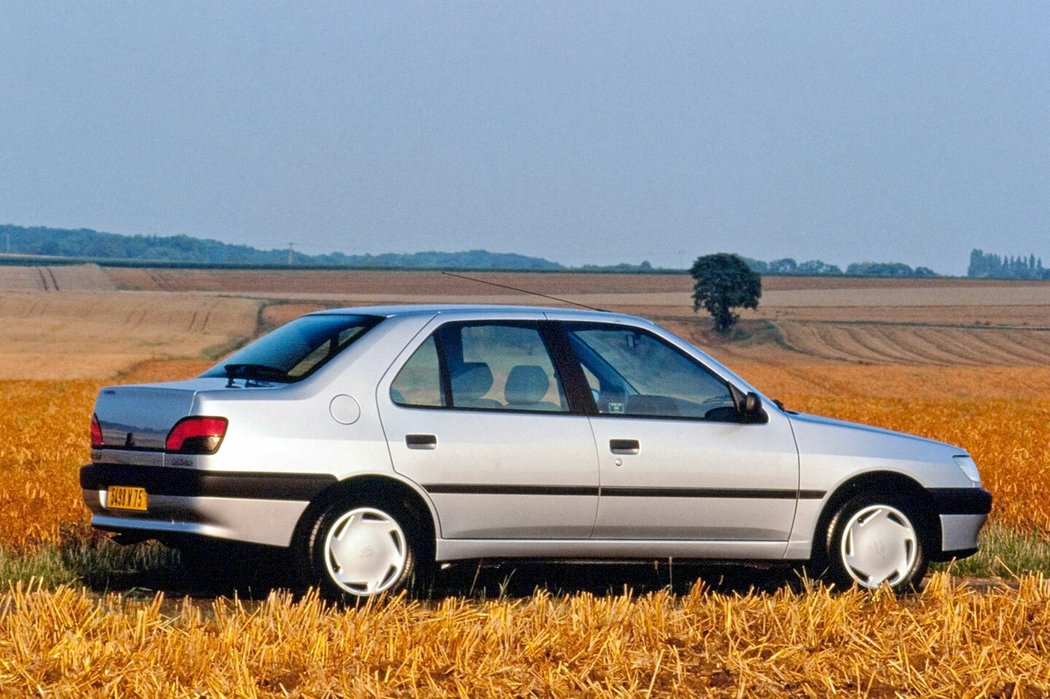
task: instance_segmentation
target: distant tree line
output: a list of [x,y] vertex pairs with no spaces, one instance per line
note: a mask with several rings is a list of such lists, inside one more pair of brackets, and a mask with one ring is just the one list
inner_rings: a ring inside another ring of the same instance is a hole
[[278,264],[287,261],[287,251],[278,250],[262,251],[249,246],[228,244],[213,240],[201,239],[183,235],[169,236],[136,235],[130,236],[100,232],[88,229],[71,230],[36,227],[0,226],[0,245],[4,245],[4,252],[15,254],[94,259],[99,260],[150,260],[170,262],[236,264]]
[[1050,270],[1043,267],[1041,258],[1036,258],[1034,254],[1028,256],[1002,257],[997,254],[985,253],[979,249],[974,249],[971,253],[967,276],[973,278],[1032,279],[1043,280],[1050,279]]
[[135,261],[163,263],[278,266],[290,264],[301,266],[339,266],[361,268],[422,268],[554,270],[566,269],[561,264],[544,259],[511,253],[495,253],[484,250],[474,250],[462,252],[431,252],[348,255],[340,253],[309,255],[287,249],[260,250],[250,246],[229,244],[218,241],[184,236],[119,235],[86,229],[71,230],[36,227],[30,228],[6,225],[0,227],[0,252],[67,258],[83,258],[99,261]]
[[811,260],[799,263],[792,258],[779,259],[768,262],[746,258],[742,258],[752,270],[760,274],[773,275],[824,276],[844,275],[870,277],[906,277],[911,278],[934,277],[938,274],[928,267],[919,267],[913,268],[906,264],[894,262],[883,263],[871,262],[854,263],[847,266],[844,273],[840,267],[817,260]]
[[[84,229],[63,229],[0,225],[0,253],[42,256],[103,262],[181,265],[252,266],[332,266],[358,268],[490,269],[556,271],[569,269],[600,272],[656,272],[675,273],[681,271],[654,268],[648,261],[601,266],[593,265],[571,268],[546,259],[511,253],[496,253],[483,250],[349,255],[341,253],[310,255],[286,248],[266,250],[187,236],[123,235]],[[742,258],[751,270],[761,275],[794,275],[805,276],[842,275],[876,277],[929,277],[938,275],[927,267],[913,267],[897,262],[861,262],[848,265],[844,271],[840,267],[817,260],[798,262],[791,257],[770,261]],[[1005,257],[972,250],[968,277],[1048,279],[1050,274],[1035,257]]]

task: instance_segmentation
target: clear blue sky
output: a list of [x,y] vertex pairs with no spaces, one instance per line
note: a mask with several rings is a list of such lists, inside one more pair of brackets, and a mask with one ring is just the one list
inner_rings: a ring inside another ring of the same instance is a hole
[[0,3],[0,223],[86,228],[129,234],[189,235],[270,248],[296,242],[303,253],[488,249],[537,255],[568,264],[634,262],[683,267],[700,254],[727,250],[765,260],[788,256],[844,265],[854,261],[899,261],[948,273],[964,273],[970,249],[1050,257],[1050,3],[829,3],[487,2],[481,3],[13,2]]

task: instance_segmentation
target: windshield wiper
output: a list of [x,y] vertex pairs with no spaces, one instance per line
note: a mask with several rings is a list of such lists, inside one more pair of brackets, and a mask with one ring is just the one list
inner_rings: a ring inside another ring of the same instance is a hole
[[235,379],[244,379],[246,387],[252,381],[288,381],[287,371],[274,367],[261,364],[225,364],[224,368],[228,380],[227,387],[232,387]]

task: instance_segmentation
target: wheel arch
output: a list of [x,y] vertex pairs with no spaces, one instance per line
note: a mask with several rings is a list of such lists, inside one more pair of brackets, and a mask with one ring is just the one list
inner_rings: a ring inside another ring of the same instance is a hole
[[307,535],[314,522],[325,510],[338,501],[362,494],[372,496],[395,504],[412,516],[414,525],[418,528],[419,544],[424,547],[425,553],[432,561],[435,552],[438,527],[434,510],[426,498],[412,486],[400,480],[383,475],[370,474],[350,477],[330,486],[313,498],[298,520],[293,538],[293,543],[302,541]]
[[842,506],[848,501],[859,495],[869,494],[875,497],[882,495],[907,498],[917,506],[913,514],[917,520],[915,524],[921,534],[925,555],[933,561],[941,554],[942,538],[940,521],[931,494],[919,483],[911,477],[893,471],[877,471],[857,475],[839,485],[827,500],[822,510],[813,533],[811,555],[815,559],[823,555],[831,522]]

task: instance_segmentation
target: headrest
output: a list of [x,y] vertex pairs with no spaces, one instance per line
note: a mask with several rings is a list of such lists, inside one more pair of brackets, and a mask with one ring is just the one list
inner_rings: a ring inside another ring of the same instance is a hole
[[532,365],[519,365],[512,368],[508,376],[505,388],[505,396],[507,404],[523,404],[536,403],[542,401],[550,386],[550,382],[546,372],[540,366]]
[[452,378],[452,390],[454,395],[463,398],[479,398],[488,392],[493,384],[493,376],[488,364],[481,362],[468,362],[461,365],[456,373]]

